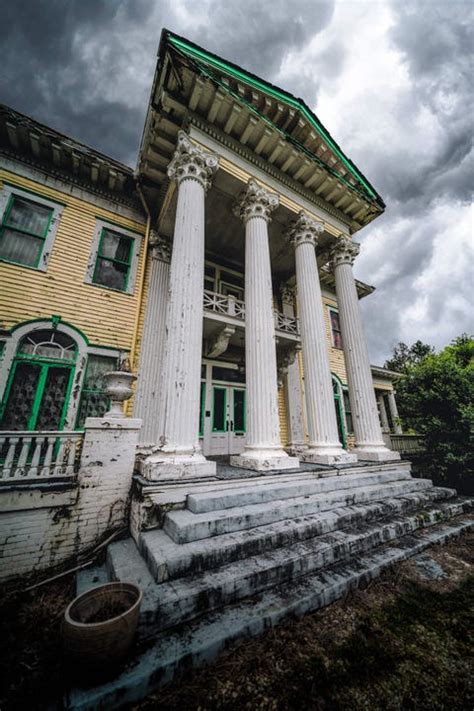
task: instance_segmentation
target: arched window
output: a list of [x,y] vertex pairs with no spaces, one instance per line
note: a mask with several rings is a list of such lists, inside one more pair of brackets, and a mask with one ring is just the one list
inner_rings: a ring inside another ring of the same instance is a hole
[[12,364],[0,413],[0,430],[23,430],[50,431],[59,430],[63,427],[72,384],[78,350],[76,342],[67,334],[51,329],[38,329],[27,333],[20,341]]

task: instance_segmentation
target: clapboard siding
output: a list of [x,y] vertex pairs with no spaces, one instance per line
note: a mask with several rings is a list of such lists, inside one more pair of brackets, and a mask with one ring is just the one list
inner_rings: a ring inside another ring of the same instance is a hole
[[64,192],[0,169],[0,179],[64,205],[46,273],[11,264],[0,263],[0,318],[2,327],[9,328],[23,321],[39,318],[48,318],[55,314],[60,315],[62,319],[83,331],[91,343],[127,350],[131,347],[138,300],[138,288],[143,267],[144,252],[141,250],[133,294],[126,294],[84,283],[97,219],[109,221],[143,235],[145,230],[145,224],[116,214],[111,203],[111,210],[106,210],[90,202],[76,198],[67,193],[67,185]]

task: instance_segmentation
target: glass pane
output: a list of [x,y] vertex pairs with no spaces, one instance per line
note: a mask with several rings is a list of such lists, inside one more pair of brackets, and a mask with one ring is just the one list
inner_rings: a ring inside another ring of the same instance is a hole
[[245,432],[245,390],[234,390],[234,431],[239,432]]
[[347,429],[349,433],[353,433],[353,424],[349,396],[347,391],[344,391],[343,395],[344,397],[344,405]]
[[18,363],[14,373],[13,380],[5,410],[0,425],[1,430],[27,430],[30,417],[32,412],[35,395],[41,369],[40,366],[24,363]]
[[339,404],[339,400],[340,399],[336,398],[334,400],[338,430],[339,440],[343,445],[344,443],[344,432],[341,418],[341,414]]
[[0,258],[21,264],[37,267],[44,242],[43,239],[20,233],[10,229],[4,228],[0,234]]
[[110,401],[104,392],[85,391],[82,395],[80,404],[79,413],[76,426],[81,429],[84,425],[87,417],[102,417],[108,410],[110,406]]
[[35,430],[59,430],[62,424],[61,421],[66,398],[67,390],[71,374],[71,369],[59,366],[48,367],[48,371],[35,427]]
[[126,262],[129,262],[132,240],[131,238],[114,233],[103,229],[100,247],[100,252],[101,256]]
[[244,286],[244,280],[243,276],[239,276],[221,269],[220,276],[221,282],[225,282],[231,284],[242,287]]
[[205,383],[201,383],[201,390],[200,405],[199,428],[199,436],[203,436],[204,430],[204,420],[205,398],[205,387],[206,389]]
[[214,396],[213,400],[214,404],[213,411],[213,431],[225,431],[226,427],[226,389],[222,388],[214,388]]
[[9,227],[17,227],[38,236],[45,237],[50,220],[52,209],[29,201],[18,197],[14,197],[14,201],[6,222]]
[[215,380],[221,380],[231,382],[241,383],[245,383],[245,374],[242,369],[232,369],[221,366],[213,366],[212,371],[212,378]]
[[112,357],[93,355],[88,356],[87,368],[84,381],[76,427],[83,427],[87,417],[102,417],[110,406],[110,401],[105,392],[105,385],[103,377],[104,373],[115,370],[117,366],[117,359]]
[[96,283],[125,292],[129,267],[106,259],[98,258],[93,281]]

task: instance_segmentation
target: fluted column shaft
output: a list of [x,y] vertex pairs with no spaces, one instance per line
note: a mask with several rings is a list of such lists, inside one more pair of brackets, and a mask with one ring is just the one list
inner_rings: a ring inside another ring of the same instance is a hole
[[[299,363],[296,356],[294,361],[289,364],[285,379],[286,402],[289,440],[288,447],[289,451],[299,454],[301,450],[305,448],[305,416],[302,386]],[[282,311],[284,315],[294,319],[295,316],[295,309],[294,305],[295,293],[295,288],[284,286],[281,291],[282,297]]]
[[269,215],[278,205],[278,196],[266,191],[251,180],[238,206],[238,213],[245,223],[245,305],[246,312],[245,339],[247,404],[247,436],[244,453],[230,460],[236,465],[254,469],[278,469],[298,466],[298,460],[290,458],[282,449],[280,438],[278,404],[277,367],[273,300],[268,232]]
[[368,352],[363,326],[358,297],[352,269],[352,264],[359,250],[359,246],[348,239],[341,239],[333,252],[333,262],[344,355],[346,366],[356,445],[355,449],[360,459],[379,461],[399,458],[398,454],[386,448],[383,439],[377,408]]
[[205,245],[205,193],[218,166],[218,158],[193,144],[185,133],[180,130],[176,152],[168,168],[168,176],[178,184],[177,202],[169,285],[169,295],[166,322],[166,341],[160,385],[160,414],[159,423],[162,429],[158,444],[143,466],[143,474],[151,479],[203,476],[215,473],[215,463],[207,461],[200,452],[199,439],[200,382],[203,324],[203,292]]
[[159,385],[163,362],[163,357],[166,328],[166,314],[167,310],[171,251],[169,243],[153,233],[150,239],[150,275],[144,324],[140,350],[140,360],[134,408],[134,417],[140,417],[143,423],[141,428],[139,442],[142,447],[156,444],[162,431],[162,424],[160,418]]
[[390,428],[386,409],[384,397],[383,393],[380,393],[377,398],[379,407],[380,417],[382,427],[382,431],[389,432]]
[[395,434],[402,434],[403,432],[402,428],[399,421],[399,415],[397,406],[396,401],[395,394],[393,391],[389,391],[388,395],[388,399],[389,407],[391,415]]
[[310,218],[302,211],[290,229],[290,236],[295,248],[296,275],[299,307],[299,314],[305,381],[305,393],[309,441],[308,448],[300,457],[305,461],[328,464],[338,461],[354,461],[356,457],[345,452],[339,440],[329,360],[321,292],[315,250],[318,235],[324,231],[323,225]]

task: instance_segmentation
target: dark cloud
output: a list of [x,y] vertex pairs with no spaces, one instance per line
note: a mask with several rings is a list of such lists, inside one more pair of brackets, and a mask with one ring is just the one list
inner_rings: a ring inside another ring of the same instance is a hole
[[[129,162],[134,162],[146,110],[147,94],[143,90],[139,101],[130,101],[130,86],[124,70],[137,59],[136,53],[138,42],[127,42],[128,35],[145,25],[153,10],[158,21],[154,32],[148,27],[143,39],[149,51],[149,64],[144,67],[149,91],[155,55],[162,23],[156,13],[157,4],[151,0],[24,0],[17,4],[2,2],[0,30],[0,44],[2,48],[2,65],[0,71],[0,101],[9,105],[43,122],[116,158]],[[116,87],[116,98],[111,97],[109,87]]]

